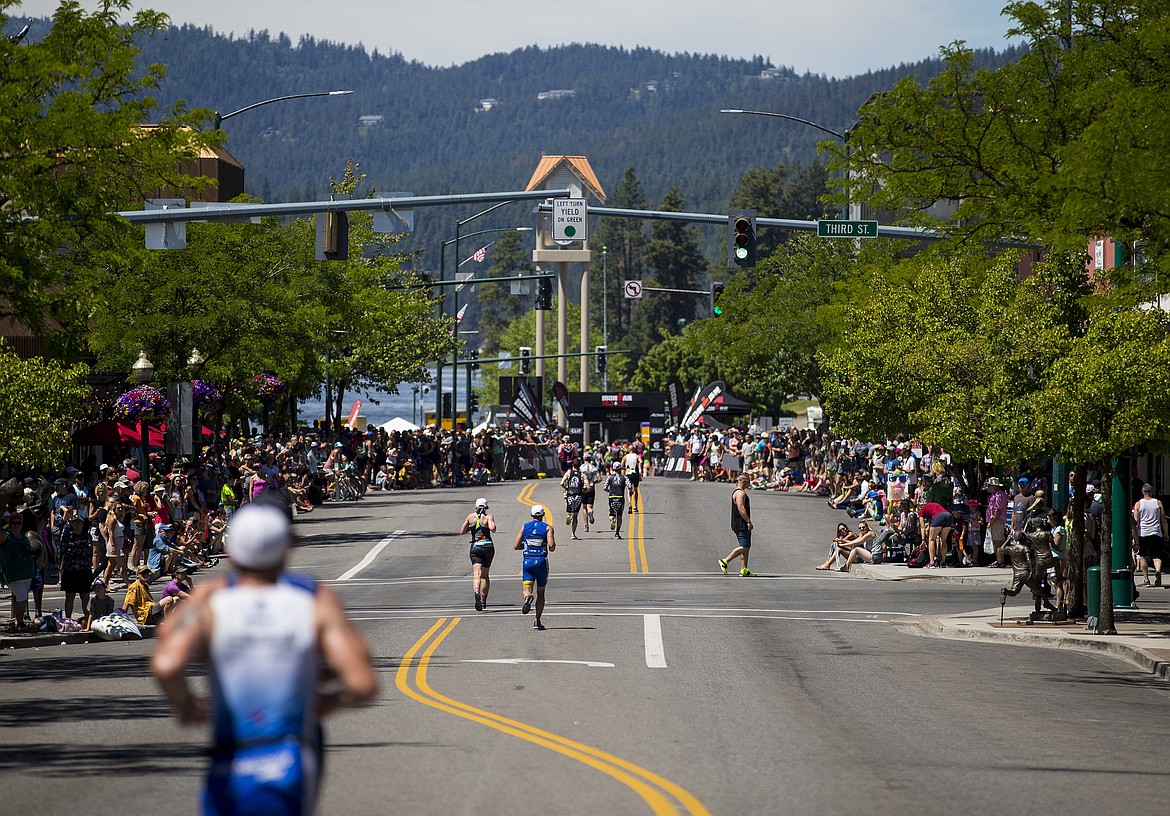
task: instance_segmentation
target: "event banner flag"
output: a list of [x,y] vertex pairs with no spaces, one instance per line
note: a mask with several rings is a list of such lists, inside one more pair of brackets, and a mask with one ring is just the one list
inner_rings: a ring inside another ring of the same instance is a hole
[[677,422],[682,410],[682,406],[684,390],[681,382],[677,379],[671,379],[667,384],[667,391],[669,411],[669,415],[672,423]]
[[715,381],[696,391],[696,396],[680,424],[684,428],[693,426],[712,402],[723,393],[725,387],[723,381]]
[[563,415],[566,419],[569,415],[569,403],[567,387],[562,382],[558,381],[553,384],[552,390],[553,396],[561,408]]
[[540,407],[526,383],[520,381],[510,409],[532,428],[541,428],[547,426],[547,422]]

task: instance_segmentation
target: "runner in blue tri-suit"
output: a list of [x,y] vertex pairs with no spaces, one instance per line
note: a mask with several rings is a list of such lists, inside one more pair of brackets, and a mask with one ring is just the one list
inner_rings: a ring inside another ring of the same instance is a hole
[[545,509],[540,505],[533,505],[531,509],[532,520],[524,524],[518,533],[514,545],[514,550],[523,550],[522,575],[523,592],[522,613],[526,614],[532,609],[534,598],[536,606],[536,617],[533,628],[537,630],[545,630],[541,620],[542,614],[545,604],[545,589],[549,574],[548,553],[556,549],[555,535],[552,527],[544,521]]
[[[233,515],[226,541],[234,572],[226,579],[202,586],[166,619],[151,665],[180,722],[188,724],[206,720],[206,704],[191,691],[184,674],[189,664],[206,659],[212,695],[213,737],[211,765],[202,793],[201,812],[209,816],[302,816],[314,811],[322,756],[321,716],[337,708],[361,704],[375,697],[378,685],[367,648],[333,592],[310,579],[283,571],[292,536],[286,513],[270,504],[252,503]],[[336,675],[337,691],[321,690],[322,662]]]

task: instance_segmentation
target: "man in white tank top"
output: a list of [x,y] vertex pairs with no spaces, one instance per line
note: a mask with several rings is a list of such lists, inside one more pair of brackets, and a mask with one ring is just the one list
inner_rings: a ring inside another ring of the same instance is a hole
[[1153,487],[1149,484],[1144,484],[1142,490],[1142,498],[1133,506],[1133,518],[1138,532],[1138,552],[1140,565],[1144,576],[1144,586],[1151,586],[1149,575],[1149,568],[1151,561],[1155,569],[1155,577],[1154,586],[1162,586],[1161,572],[1166,541],[1168,537],[1167,520],[1161,501],[1153,498]]
[[[286,513],[271,503],[253,502],[234,514],[226,538],[234,572],[225,578],[202,585],[162,628],[151,666],[180,723],[191,724],[207,720],[206,703],[192,692],[184,675],[188,664],[206,657],[212,694],[213,741],[210,770],[202,792],[201,813],[219,815],[242,814],[270,816],[312,813],[314,809],[322,745],[320,717],[340,707],[360,705],[377,694],[377,682],[366,645],[350,622],[334,592],[309,578],[284,571],[292,534]],[[336,689],[321,690],[319,662],[323,658],[338,679]]]

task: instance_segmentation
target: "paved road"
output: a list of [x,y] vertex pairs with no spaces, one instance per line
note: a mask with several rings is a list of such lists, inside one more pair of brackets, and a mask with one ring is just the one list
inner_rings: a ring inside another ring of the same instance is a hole
[[[333,583],[372,645],[383,684],[376,705],[331,720],[322,814],[498,814],[535,810],[565,814],[922,813],[1163,812],[1169,686],[1118,662],[1060,651],[948,641],[916,636],[890,623],[992,606],[997,592],[988,587],[868,581],[814,572],[838,517],[813,497],[753,494],[755,580],[720,575],[714,562],[730,548],[728,486],[652,479],[643,486],[645,512],[620,542],[604,530],[569,542],[556,484],[545,482],[371,497],[354,506],[324,508],[299,520],[295,565]],[[7,811],[121,813],[164,794],[174,813],[193,813],[205,734],[175,727],[146,672],[150,642],[43,648],[0,653],[0,784]],[[466,544],[452,532],[479,491],[490,497],[506,545],[528,514],[527,500],[548,505],[562,545],[554,555],[545,632],[536,632],[519,610],[518,555],[503,547],[496,559],[489,610],[473,612]]]

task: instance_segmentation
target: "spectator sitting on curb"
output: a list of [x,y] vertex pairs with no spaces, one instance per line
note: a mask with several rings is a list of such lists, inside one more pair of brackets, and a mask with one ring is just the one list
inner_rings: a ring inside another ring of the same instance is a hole
[[859,537],[864,543],[854,546],[846,552],[842,549],[841,553],[846,559],[839,569],[842,572],[848,572],[852,564],[858,561],[865,563],[880,564],[887,549],[887,542],[890,536],[884,530],[882,536],[876,536],[870,531],[868,522],[863,521],[859,523]]
[[852,533],[846,523],[840,523],[837,527],[836,536],[829,546],[829,552],[825,562],[815,568],[819,571],[833,570],[844,547],[846,553],[852,548],[860,537]]
[[151,571],[149,567],[142,565],[136,571],[136,579],[128,588],[124,602],[121,608],[135,619],[139,625],[153,625],[158,623],[162,618],[161,608],[155,601],[149,587],[149,582]]
[[114,599],[108,595],[105,581],[100,576],[94,579],[92,586],[92,592],[87,609],[87,615],[83,627],[84,631],[91,631],[93,622],[114,612]]
[[169,615],[178,603],[189,599],[193,588],[187,569],[183,567],[175,567],[171,572],[172,579],[165,587],[160,598],[159,603],[163,616]]

